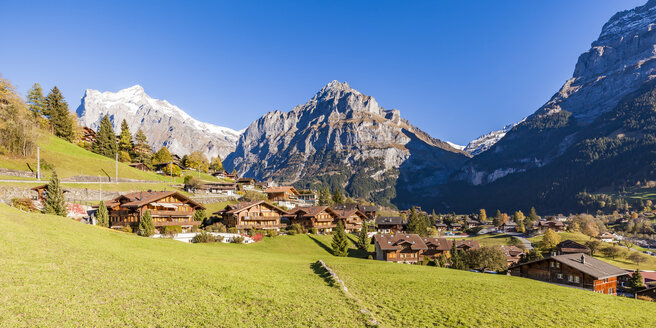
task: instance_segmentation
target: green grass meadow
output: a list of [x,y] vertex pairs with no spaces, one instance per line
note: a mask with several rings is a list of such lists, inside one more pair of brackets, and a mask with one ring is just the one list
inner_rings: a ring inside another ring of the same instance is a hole
[[[27,214],[0,204],[0,327],[133,326],[189,327],[194,326],[247,327],[364,327],[371,318],[362,309],[369,310],[382,327],[415,327],[454,326],[479,327],[647,327],[656,325],[656,304],[553,285],[522,278],[474,273],[440,268],[396,264],[364,259],[362,251],[350,250],[350,257],[338,258],[329,254],[330,236],[295,235],[266,238],[261,242],[248,245],[224,244],[186,244],[172,240],[146,238],[83,224],[64,218],[39,214]],[[347,297],[314,263],[323,259],[343,280],[354,298]]]

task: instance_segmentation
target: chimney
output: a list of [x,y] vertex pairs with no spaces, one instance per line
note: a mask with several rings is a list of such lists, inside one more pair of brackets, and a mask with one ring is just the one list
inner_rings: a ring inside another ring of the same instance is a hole
[[581,258],[581,263],[584,264],[585,264],[585,257],[582,253]]

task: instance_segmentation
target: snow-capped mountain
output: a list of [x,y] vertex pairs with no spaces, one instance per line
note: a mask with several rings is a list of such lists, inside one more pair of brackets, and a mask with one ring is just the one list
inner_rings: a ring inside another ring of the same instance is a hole
[[501,130],[492,131],[473,140],[468,143],[466,147],[465,145],[462,150],[463,150],[473,156],[475,156],[487,150],[495,144],[500,140],[514,127],[520,123],[524,120],[520,121],[520,122],[504,126]]
[[154,99],[148,96],[139,84],[116,92],[101,92],[97,90],[87,89],[76,112],[82,125],[97,130],[101,119],[105,115],[109,115],[117,134],[120,133],[120,126],[123,119],[127,121],[131,131],[134,135],[138,129],[142,129],[154,151],[165,145],[172,153],[183,155],[197,150],[205,153],[208,159],[218,155],[224,158],[235,149],[237,140],[241,132],[228,128],[198,121],[190,116],[181,109],[165,100]]

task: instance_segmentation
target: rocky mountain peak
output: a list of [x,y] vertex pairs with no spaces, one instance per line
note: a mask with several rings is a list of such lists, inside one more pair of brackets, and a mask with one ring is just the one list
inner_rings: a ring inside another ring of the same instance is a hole
[[297,112],[309,112],[316,116],[324,115],[327,117],[334,113],[337,115],[352,113],[354,111],[367,112],[383,116],[385,115],[385,110],[379,106],[377,102],[373,97],[365,95],[349,86],[348,82],[341,82],[333,80],[320,89],[306,104],[298,106],[293,110]]

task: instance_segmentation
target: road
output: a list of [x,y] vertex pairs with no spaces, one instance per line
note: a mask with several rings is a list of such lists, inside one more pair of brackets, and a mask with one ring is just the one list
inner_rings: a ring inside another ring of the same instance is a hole
[[523,236],[523,234],[515,232],[507,232],[508,235],[513,236],[517,238],[523,243],[524,247],[525,250],[528,251],[533,249],[531,242]]

